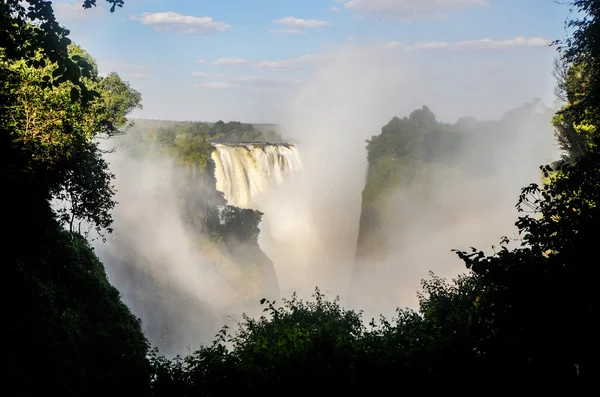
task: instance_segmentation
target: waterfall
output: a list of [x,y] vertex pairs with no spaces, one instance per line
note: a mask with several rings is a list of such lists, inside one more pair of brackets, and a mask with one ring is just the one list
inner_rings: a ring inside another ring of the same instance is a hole
[[293,145],[285,144],[221,144],[215,144],[215,149],[212,154],[212,158],[215,164],[215,173],[217,190],[223,192],[225,199],[230,204],[247,209],[254,199],[266,190],[270,184],[281,184],[286,178],[302,169],[302,160],[298,151]]

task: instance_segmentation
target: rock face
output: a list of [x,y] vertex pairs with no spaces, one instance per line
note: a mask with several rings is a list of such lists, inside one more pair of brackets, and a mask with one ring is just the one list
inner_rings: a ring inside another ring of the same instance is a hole
[[381,237],[382,227],[379,209],[371,205],[366,205],[362,207],[359,225],[359,233],[357,243],[354,272],[356,273],[353,278],[361,278],[368,269],[364,269],[366,262],[378,263],[385,259],[385,246],[384,241]]
[[169,159],[162,161],[142,159],[121,158],[111,161],[111,168],[116,176],[117,200],[118,204],[114,211],[114,232],[106,243],[96,242],[95,249],[104,263],[110,280],[121,293],[123,300],[142,321],[143,328],[151,343],[166,355],[184,354],[202,344],[211,343],[218,330],[230,320],[229,316],[236,318],[258,306],[261,298],[275,299],[279,297],[279,290],[272,262],[260,248],[257,241],[262,213],[257,211],[229,206],[216,187],[213,162],[209,161],[205,168],[177,164]]
[[511,110],[498,120],[480,121],[466,117],[452,124],[438,122],[432,112],[426,106],[414,111],[406,118],[395,117],[383,127],[380,134],[368,140],[367,150],[368,168],[366,184],[362,196],[362,206],[353,277],[354,290],[368,289],[364,294],[379,294],[385,291],[409,289],[411,297],[430,269],[442,277],[453,277],[465,270],[450,250],[472,246],[490,246],[498,243],[498,236],[507,235],[513,232],[513,218],[518,215],[514,207],[522,187],[540,180],[539,165],[547,163],[557,154],[552,142],[551,111],[534,100]]

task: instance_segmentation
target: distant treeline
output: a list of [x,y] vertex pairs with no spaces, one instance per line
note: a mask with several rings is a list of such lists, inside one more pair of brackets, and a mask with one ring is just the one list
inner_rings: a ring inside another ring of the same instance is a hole
[[267,129],[258,129],[254,125],[235,121],[227,122],[220,121],[213,123],[190,121],[151,120],[143,119],[133,119],[133,124],[123,129],[124,134],[117,140],[117,146],[126,151],[130,154],[139,157],[160,151],[167,154],[177,160],[181,165],[198,166],[202,169],[215,166],[211,162],[211,154],[214,149],[213,143],[220,142],[245,143],[254,142],[283,142],[282,138],[275,130]]
[[193,130],[195,133],[202,134],[210,141],[257,142],[261,142],[265,141],[272,142],[282,141],[282,138],[276,130],[276,124],[258,124],[244,123],[237,121],[224,122],[220,120],[215,122],[181,121],[138,119],[131,119],[134,123],[134,129],[144,132],[170,136],[174,134],[179,130]]

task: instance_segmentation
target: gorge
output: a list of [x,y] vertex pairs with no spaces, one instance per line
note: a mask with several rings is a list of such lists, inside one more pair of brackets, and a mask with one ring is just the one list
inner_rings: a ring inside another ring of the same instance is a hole
[[[414,307],[420,280],[431,270],[444,277],[453,277],[463,269],[450,251],[471,241],[488,245],[495,244],[499,229],[509,234],[512,226],[513,198],[523,184],[540,179],[533,164],[545,162],[554,155],[549,127],[549,110],[533,100],[508,112],[499,120],[485,121],[463,118],[452,124],[439,122],[426,106],[403,118],[394,118],[368,141],[364,163],[368,166],[367,178],[347,172],[363,162],[351,157],[338,156],[339,165],[330,163],[326,145],[316,151],[312,141],[301,146],[267,139],[246,141],[230,133],[230,140],[220,139],[205,143],[208,133],[203,123],[177,123],[156,132],[143,121],[122,137],[110,166],[117,176],[117,207],[115,213],[115,237],[97,248],[112,281],[123,294],[123,299],[143,321],[147,335],[166,353],[179,353],[189,344],[207,343],[222,324],[228,323],[242,312],[257,314],[259,298],[287,296],[294,292],[308,298],[316,285],[329,294],[339,294],[347,305],[371,312],[393,313],[397,305]],[[436,250],[428,249],[427,238],[435,242]],[[477,219],[486,219],[486,232],[482,234],[483,226]],[[529,173],[514,174],[516,169],[530,169]],[[523,155],[534,150],[539,154],[534,158]],[[239,123],[235,127],[251,129]]]

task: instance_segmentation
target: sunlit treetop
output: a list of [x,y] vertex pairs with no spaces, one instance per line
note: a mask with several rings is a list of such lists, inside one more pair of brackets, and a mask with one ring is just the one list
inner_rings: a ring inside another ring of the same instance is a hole
[[[89,100],[95,97],[80,80],[81,77],[90,77],[93,68],[82,58],[70,58],[68,50],[71,41],[68,37],[69,30],[61,26],[55,17],[51,1],[41,0],[5,0],[0,3],[0,47],[0,61],[10,61],[26,60],[30,66],[44,68],[46,62],[56,63],[58,67],[52,79],[44,83],[50,86],[57,86],[68,80],[74,83],[80,91],[83,99]],[[117,7],[123,7],[124,0],[105,0],[111,4],[110,11],[114,12]],[[96,6],[97,0],[83,0],[82,7],[86,9]],[[39,50],[45,56],[41,58],[34,56]]]

